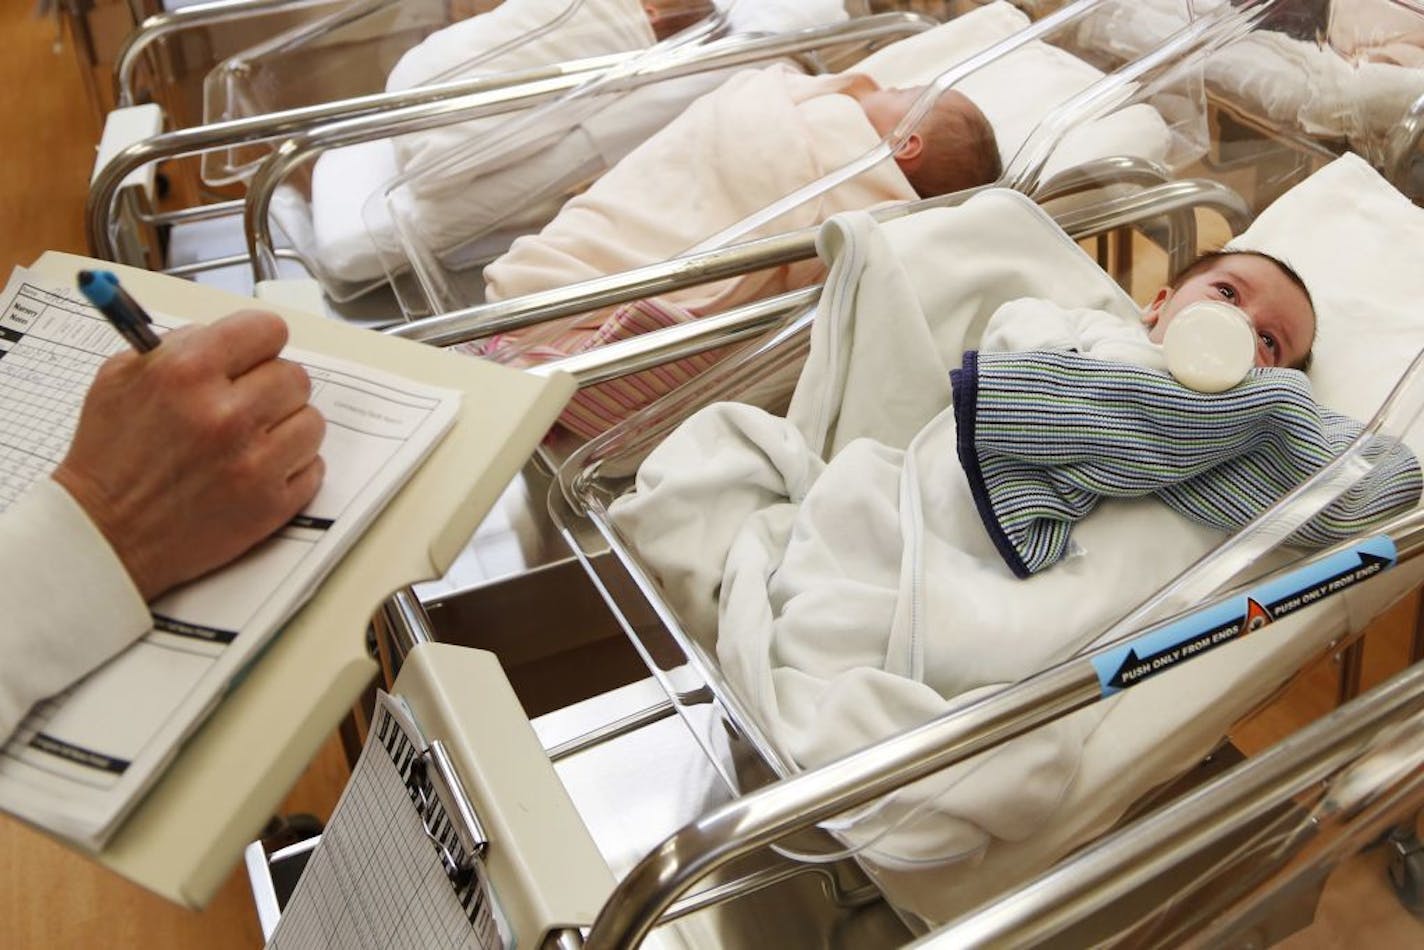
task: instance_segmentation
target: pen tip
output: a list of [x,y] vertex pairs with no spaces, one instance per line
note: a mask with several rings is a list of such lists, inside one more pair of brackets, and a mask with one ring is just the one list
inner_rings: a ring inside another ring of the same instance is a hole
[[92,283],[95,278],[94,273],[88,269],[79,271],[77,280],[80,287],[85,287]]

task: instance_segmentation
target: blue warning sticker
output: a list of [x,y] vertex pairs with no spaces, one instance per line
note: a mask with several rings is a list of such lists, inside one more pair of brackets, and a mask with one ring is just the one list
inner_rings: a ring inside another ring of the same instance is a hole
[[1379,535],[1278,577],[1242,595],[1198,612],[1091,659],[1104,696],[1114,694],[1214,648],[1251,633],[1275,621],[1374,576],[1397,564],[1397,550],[1389,536]]

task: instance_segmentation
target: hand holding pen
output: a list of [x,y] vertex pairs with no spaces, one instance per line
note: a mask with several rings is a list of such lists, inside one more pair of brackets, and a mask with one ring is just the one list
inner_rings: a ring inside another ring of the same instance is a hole
[[315,495],[325,472],[319,452],[325,424],[310,400],[310,380],[300,364],[279,358],[288,338],[286,324],[273,314],[245,310],[204,326],[180,327],[159,341],[148,322],[131,318],[142,310],[108,307],[118,295],[103,292],[102,272],[92,272],[87,287],[100,286],[95,303],[134,346],[112,355],[99,369],[84,402],[70,449],[52,476],[82,508],[116,554],[145,601],[235,558],[290,521]]
[[150,316],[119,284],[117,277],[112,272],[101,270],[81,270],[78,275],[78,287],[90,303],[103,314],[128,343],[141,353],[148,353],[159,345],[160,339],[153,330]]

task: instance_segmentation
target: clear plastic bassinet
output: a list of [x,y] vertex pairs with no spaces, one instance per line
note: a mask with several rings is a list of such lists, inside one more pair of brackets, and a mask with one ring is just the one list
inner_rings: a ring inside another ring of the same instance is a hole
[[[388,74],[399,58],[431,33],[450,24],[450,5],[440,0],[413,0],[404,3],[385,0],[359,0],[306,24],[288,30],[225,59],[208,72],[203,82],[203,121],[210,124],[384,91]],[[215,186],[245,180],[269,150],[259,146],[215,151],[204,156],[201,170],[204,180]]]
[[[947,816],[937,813],[934,793],[885,800],[824,824],[834,843],[815,844],[800,836],[783,853],[812,863],[855,854],[892,903],[906,911],[916,928],[941,922],[1035,872],[1115,820],[1133,802],[1195,763],[1236,721],[1267,701],[1299,665],[1329,649],[1419,581],[1424,571],[1416,564],[1360,589],[1352,602],[1324,603],[1321,611],[1278,620],[1278,655],[1236,661],[1251,674],[1228,674],[1232,660],[1217,658],[1214,670],[1191,681],[1193,690],[1219,676],[1231,680],[1232,694],[1211,696],[1212,712],[1225,720],[1193,725],[1204,732],[1172,736],[1181,746],[1174,757],[1165,738],[1129,740],[1119,730],[1111,740],[1096,732],[1094,746],[1111,764],[1082,767],[1092,778],[1073,788],[1064,801],[1088,813],[1054,814],[1062,826],[1039,830],[1047,840],[1036,850],[1029,842],[995,843],[971,862],[960,855],[939,859],[904,843]],[[733,789],[742,793],[801,771],[785,752],[784,738],[769,732],[717,658],[716,646],[692,631],[661,585],[657,571],[644,560],[609,510],[628,493],[640,460],[693,406],[711,399],[733,398],[774,405],[803,355],[796,336],[805,323],[793,326],[573,453],[549,502],[555,518],[676,707],[689,713],[691,726],[714,708],[726,724],[721,734],[693,728]],[[1097,643],[1192,607],[1282,562],[1266,553],[1291,527],[1268,523],[1236,537],[1196,574],[1185,575],[1093,642]],[[1420,378],[1415,378],[1388,415],[1383,432],[1410,430],[1417,445]],[[1148,710],[1172,693],[1158,692],[1117,715],[1153,719]],[[1361,470],[1345,462],[1327,498],[1354,480]],[[1134,749],[1116,757],[1100,747],[1110,740]],[[1307,507],[1323,502],[1320,489],[1305,494]],[[1120,772],[1126,758],[1134,762],[1130,777]]]

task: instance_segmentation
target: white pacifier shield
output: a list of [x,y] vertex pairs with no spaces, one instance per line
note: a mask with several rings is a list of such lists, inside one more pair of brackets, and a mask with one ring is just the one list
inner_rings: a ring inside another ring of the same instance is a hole
[[1178,382],[1193,390],[1206,393],[1222,392],[1238,384],[1255,364],[1256,336],[1249,317],[1238,308],[1224,302],[1202,301],[1187,305],[1174,316],[1166,331],[1163,342],[1168,369]]

